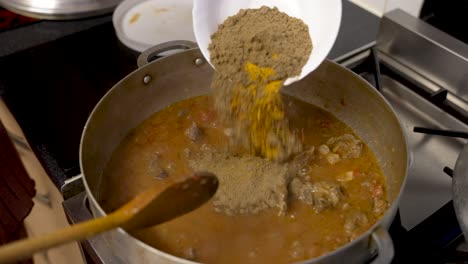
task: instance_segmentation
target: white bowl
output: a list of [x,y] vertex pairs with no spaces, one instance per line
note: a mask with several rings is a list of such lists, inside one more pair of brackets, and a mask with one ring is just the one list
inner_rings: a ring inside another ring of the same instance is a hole
[[313,49],[308,61],[304,66],[300,75],[290,78],[285,81],[285,85],[288,85],[303,78],[318,67],[326,57],[330,51],[337,37],[341,21],[342,4],[340,0],[194,0],[193,15],[193,22],[195,37],[201,52],[211,65],[208,47],[211,41],[211,35],[216,31],[219,24],[223,23],[227,17],[237,14],[240,9],[253,8],[258,8],[262,6],[276,7],[281,11],[286,13],[290,16],[301,19],[308,26],[313,45]]
[[[118,5],[113,14],[113,23],[117,36],[122,43],[131,49],[142,52],[151,47],[158,44],[170,41],[179,40],[184,40],[195,41],[195,37],[193,31],[192,18],[193,0],[124,0]],[[166,52],[162,55],[168,55],[175,52]]]

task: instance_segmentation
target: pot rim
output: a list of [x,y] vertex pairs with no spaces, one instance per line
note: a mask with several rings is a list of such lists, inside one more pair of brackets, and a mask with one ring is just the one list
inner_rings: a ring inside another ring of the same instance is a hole
[[[406,164],[403,181],[402,181],[398,195],[396,196],[391,205],[377,222],[371,227],[357,238],[335,249],[315,258],[304,260],[297,263],[306,263],[310,261],[319,262],[333,255],[346,250],[366,239],[370,239],[373,232],[380,227],[384,219],[388,217],[393,221],[398,206],[405,187],[407,182],[407,178],[410,165],[410,152],[407,135],[400,120],[395,111],[385,97],[376,89],[363,78],[349,69],[327,59],[322,63],[328,63],[342,68],[347,74],[351,74],[357,80],[364,83],[372,93],[382,100],[384,104],[381,106],[388,108],[396,120],[399,126],[400,132],[403,137],[406,151]],[[136,72],[143,70],[151,65],[170,59],[170,55],[147,64],[133,71],[113,86],[98,102],[89,116],[83,130],[80,142],[79,157],[80,169],[83,176],[83,181],[88,198],[96,210],[103,215],[108,215],[96,200],[89,187],[83,167],[83,161],[82,157],[83,151],[83,144],[87,128],[99,106],[103,100],[112,94],[115,89],[120,86],[122,82],[133,77]],[[118,232],[134,241],[143,248],[153,253],[158,254],[171,260],[186,264],[190,264],[199,263],[175,256],[155,248],[136,238],[121,228],[116,228]],[[195,50],[199,50],[199,48],[188,49],[179,53],[192,52]]]

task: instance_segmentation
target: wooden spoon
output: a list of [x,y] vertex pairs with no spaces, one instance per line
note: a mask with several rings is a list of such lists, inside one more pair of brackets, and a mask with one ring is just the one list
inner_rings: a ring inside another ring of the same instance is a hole
[[199,173],[194,176],[187,179],[179,183],[173,184],[162,192],[158,191],[159,187],[155,185],[143,192],[114,212],[106,216],[74,225],[51,233],[36,237],[20,240],[0,247],[0,263],[7,263],[29,257],[37,252],[57,246],[71,241],[82,240],[87,238],[112,229],[120,227],[126,230],[132,230],[149,227],[160,224],[192,211],[208,201],[216,192],[218,185],[217,179],[213,174],[207,173]]

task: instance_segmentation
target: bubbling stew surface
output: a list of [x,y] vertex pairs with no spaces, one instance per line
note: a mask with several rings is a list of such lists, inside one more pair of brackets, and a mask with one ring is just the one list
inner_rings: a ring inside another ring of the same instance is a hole
[[[103,175],[99,202],[108,214],[153,184],[159,183],[161,190],[205,167],[225,176],[220,177],[220,187],[214,198],[198,209],[184,216],[161,225],[132,233],[135,237],[160,250],[186,259],[207,263],[288,263],[314,258],[333,250],[357,238],[383,216],[388,206],[386,181],[376,159],[371,151],[349,127],[329,113],[319,108],[290,97],[284,97],[286,114],[290,120],[291,129],[303,140],[304,151],[283,164],[275,164],[257,157],[253,157],[241,149],[233,149],[229,142],[230,130],[218,123],[211,96],[199,96],[175,103],[154,114],[129,133],[114,153]],[[247,193],[238,190],[242,184],[247,180],[252,187]],[[248,178],[257,165],[262,167],[260,174]],[[239,187],[231,187],[234,177],[239,177]],[[263,183],[279,183],[259,186]]]

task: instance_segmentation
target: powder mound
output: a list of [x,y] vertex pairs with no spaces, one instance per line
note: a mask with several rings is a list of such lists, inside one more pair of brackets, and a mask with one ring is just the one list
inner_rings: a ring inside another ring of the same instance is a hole
[[210,150],[205,150],[192,153],[189,159],[189,166],[195,171],[209,171],[217,175],[219,182],[218,190],[213,199],[213,204],[215,211],[229,215],[240,214],[256,214],[266,209],[273,208],[277,208],[279,215],[283,215],[287,209],[287,189],[288,167],[262,158],[251,156],[234,156],[223,153]]

